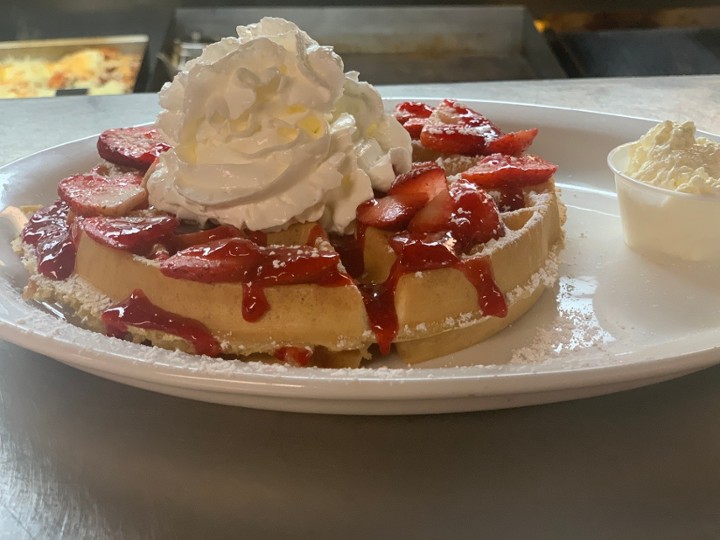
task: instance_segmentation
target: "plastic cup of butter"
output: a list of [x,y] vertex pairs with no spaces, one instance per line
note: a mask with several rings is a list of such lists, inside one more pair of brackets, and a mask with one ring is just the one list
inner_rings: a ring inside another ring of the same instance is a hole
[[720,196],[679,192],[662,188],[634,179],[626,174],[631,142],[612,149],[607,157],[608,164],[614,175],[622,228],[626,244],[635,251],[646,256],[677,259],[685,261],[720,263]]

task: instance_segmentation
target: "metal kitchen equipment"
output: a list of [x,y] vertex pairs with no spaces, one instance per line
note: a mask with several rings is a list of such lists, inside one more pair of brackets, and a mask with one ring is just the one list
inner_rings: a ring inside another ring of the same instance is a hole
[[212,42],[224,36],[233,36],[237,25],[251,24],[266,16],[282,17],[293,21],[321,44],[332,45],[343,58],[346,70],[359,70],[363,79],[378,84],[395,84],[548,78],[562,78],[566,75],[541,34],[536,29],[529,11],[520,6],[434,6],[412,7],[391,7],[236,8],[177,8],[166,37],[150,90],[157,90],[166,81],[171,79],[189,55],[188,44]]

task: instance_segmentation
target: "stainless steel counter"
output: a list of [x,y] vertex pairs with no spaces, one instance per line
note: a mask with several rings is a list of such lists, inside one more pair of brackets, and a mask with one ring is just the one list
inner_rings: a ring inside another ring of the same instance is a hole
[[[200,403],[147,392],[92,376],[0,341],[0,538],[430,538],[718,538],[720,527],[720,366],[654,386],[601,397],[542,406],[476,413],[407,417],[348,417],[278,413]],[[720,76],[613,80],[537,81],[381,88],[385,96],[448,96],[547,104],[658,118],[693,118],[701,129],[720,133]],[[155,95],[72,97],[26,101],[0,101],[0,164],[52,145],[99,132],[104,128],[150,121],[157,110]]]

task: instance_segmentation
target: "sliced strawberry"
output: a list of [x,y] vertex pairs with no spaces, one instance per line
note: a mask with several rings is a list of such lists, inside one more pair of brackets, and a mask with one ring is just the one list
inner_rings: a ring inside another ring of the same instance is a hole
[[90,238],[111,248],[127,251],[140,255],[146,255],[153,249],[156,244],[164,243],[169,241],[174,230],[179,225],[179,221],[173,216],[126,216],[117,218],[99,217],[84,218],[79,222],[82,229]]
[[258,248],[263,258],[262,264],[257,268],[257,278],[269,285],[275,284],[280,285],[299,283],[315,283],[322,282],[324,277],[337,273],[340,256],[334,251],[321,251],[309,246],[269,246]]
[[426,123],[421,132],[420,137],[421,143],[427,148],[446,154],[473,155],[481,155],[485,150],[485,139],[482,135],[476,128],[459,125],[450,125],[442,123],[434,124]]
[[394,112],[394,116],[405,128],[413,139],[418,139],[427,118],[432,114],[433,108],[421,102],[405,102],[398,105]]
[[195,245],[205,244],[215,240],[226,238],[244,238],[245,236],[241,230],[231,225],[220,225],[215,227],[198,231],[187,233],[174,235],[171,241],[171,246],[174,251],[179,251]]
[[473,246],[504,235],[504,225],[501,221],[496,203],[491,196],[471,183],[458,179],[450,188],[450,194],[454,202],[455,206],[450,222],[450,228],[454,236],[458,241],[463,252],[467,252]]
[[243,238],[225,238],[185,249],[161,262],[161,272],[170,277],[210,283],[217,282],[261,282],[267,285],[279,285],[298,283],[322,283],[324,278],[337,273],[339,255],[334,252],[320,251],[309,246],[279,246],[259,247],[251,241]]
[[516,157],[497,154],[492,154],[479,160],[477,164],[463,173],[461,177],[485,189],[510,186],[527,186],[539,184],[548,181],[557,170],[557,166],[537,156],[527,155]]
[[499,129],[490,120],[480,113],[459,103],[455,100],[449,99],[444,99],[434,111],[441,122],[452,124],[456,124],[477,127],[488,127],[498,133]]
[[179,252],[160,263],[160,271],[168,277],[209,283],[222,282],[246,282],[255,276],[256,269],[263,259],[256,244],[249,240],[241,238],[226,238],[213,241],[207,244],[190,247]]
[[487,143],[486,148],[488,153],[498,153],[515,156],[521,155],[532,143],[538,132],[538,128],[524,130],[503,134],[498,138]]
[[407,101],[397,105],[394,112],[395,117],[402,125],[408,120],[414,118],[428,118],[433,112],[434,108],[421,102],[413,101]]
[[502,133],[491,121],[479,113],[461,105],[455,101],[445,99],[435,110],[427,120],[420,135],[420,141],[425,147],[447,154],[476,155],[487,153],[486,148],[487,143],[500,137]]
[[424,233],[440,231],[446,231],[450,229],[450,221],[455,205],[449,191],[445,190],[440,192],[426,205],[415,214],[408,224],[408,230],[412,233]]
[[365,225],[387,230],[399,230],[404,228],[415,214],[427,201],[427,196],[423,193],[400,193],[395,195],[390,195],[377,199],[371,199],[359,205],[356,212],[358,221]]
[[428,202],[441,191],[447,191],[447,180],[444,170],[434,161],[415,163],[411,170],[405,174],[398,175],[388,192],[389,195],[393,195],[405,193],[416,193],[425,195]]
[[403,126],[413,140],[419,140],[424,126],[426,122],[426,118],[412,118],[403,124]]
[[37,266],[39,274],[54,280],[63,280],[70,276],[74,270],[76,254],[76,248],[72,238],[69,227],[59,227],[54,229],[46,229],[44,234],[35,245],[37,260]]
[[60,199],[53,203],[35,212],[24,226],[21,235],[23,242],[33,246],[37,259],[38,273],[53,280],[62,280],[70,276],[74,268],[75,263],[76,247],[68,220],[69,214],[69,209],[66,203]]
[[289,347],[282,347],[273,352],[273,356],[286,363],[301,367],[309,366],[314,351],[308,347]]
[[59,228],[66,229],[68,225],[69,208],[63,200],[58,200],[53,203],[40,209],[33,214],[23,228],[21,235],[23,242],[35,246],[48,232]]
[[452,266],[460,262],[455,251],[455,242],[449,231],[444,231],[424,234],[406,232],[393,236],[390,241],[391,246],[399,255],[401,266],[408,272],[422,271]]
[[504,235],[504,227],[500,219],[496,203],[489,194],[470,183],[459,179],[451,185],[449,191],[441,191],[432,200],[413,216],[408,225],[408,231],[412,234],[449,231],[457,241],[461,251],[466,252],[473,246]]
[[100,156],[104,159],[115,164],[139,169],[145,172],[159,155],[171,147],[163,141],[159,132],[153,126],[141,126],[106,130],[99,137],[97,143],[97,149]]
[[147,207],[147,191],[142,185],[143,175],[138,171],[121,169],[106,165],[99,165],[87,173],[74,175],[61,180],[58,186],[58,194],[76,214],[83,216],[95,216],[102,215],[116,217],[127,214],[130,210]]

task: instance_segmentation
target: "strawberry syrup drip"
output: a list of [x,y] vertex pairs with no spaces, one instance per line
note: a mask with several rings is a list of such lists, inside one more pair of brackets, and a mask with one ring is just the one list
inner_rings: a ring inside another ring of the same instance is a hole
[[54,280],[63,280],[71,275],[75,265],[76,247],[73,241],[71,228],[68,222],[69,209],[66,203],[60,200],[36,212],[26,224],[21,233],[22,240],[35,247],[39,274]]
[[359,286],[365,305],[371,328],[375,334],[381,354],[388,354],[399,328],[394,302],[396,288],[400,277],[404,274],[447,267],[456,268],[464,274],[476,290],[478,305],[485,315],[503,317],[507,315],[507,305],[502,293],[494,282],[490,260],[486,257],[476,257],[472,259],[461,260],[452,247],[452,236],[448,233],[442,233],[421,238],[401,233],[391,238],[391,245],[398,255],[386,281],[381,284],[365,284]]
[[251,322],[255,322],[262,318],[269,309],[269,304],[266,297],[264,284],[257,281],[247,282],[242,284],[243,290],[242,313],[244,320]]
[[401,272],[396,271],[399,266],[396,261],[388,280],[381,284],[359,284],[358,286],[361,292],[371,329],[375,335],[381,354],[389,354],[392,343],[398,331],[398,323],[397,314],[394,307],[394,297],[397,281]]
[[258,246],[248,238],[229,238],[217,240],[185,249],[161,262],[160,271],[169,277],[209,283],[240,283],[243,289],[242,317],[251,323],[263,317],[270,307],[264,289],[269,286],[300,284],[313,284],[330,287],[352,284],[351,278],[339,270],[339,255],[333,252],[319,250],[309,246]]
[[477,293],[478,304],[484,314],[501,318],[507,316],[508,311],[506,302],[502,293],[499,289],[494,281],[492,270],[491,262],[488,257],[480,257],[458,262],[460,263],[454,266],[462,272],[474,287]]
[[205,354],[211,356],[218,356],[222,351],[219,343],[202,323],[193,319],[180,316],[162,309],[154,305],[141,290],[135,289],[128,298],[109,308],[102,313],[101,318],[106,327],[108,335],[123,338],[128,331],[129,326],[151,330],[157,330],[183,338],[192,344],[197,354]]
[[351,284],[352,280],[346,275],[340,272],[335,264],[316,272],[310,267],[314,265],[313,259],[337,260],[338,255],[328,252],[316,252],[319,256],[305,259],[302,251],[295,247],[271,246],[259,248],[261,259],[249,277],[247,281],[243,282],[243,301],[242,310],[243,318],[249,322],[254,322],[263,317],[270,307],[265,294],[265,287],[274,285],[297,284],[315,284],[328,287],[342,286]]

